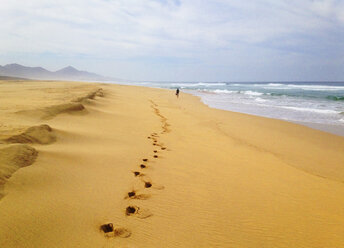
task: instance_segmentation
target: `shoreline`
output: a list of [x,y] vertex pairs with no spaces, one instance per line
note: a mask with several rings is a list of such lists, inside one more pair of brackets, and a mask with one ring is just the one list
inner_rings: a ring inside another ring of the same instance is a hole
[[[344,126],[340,125],[331,124],[319,123],[315,123],[303,121],[297,121],[278,118],[257,114],[242,112],[227,109],[218,107],[215,107],[208,104],[203,101],[202,96],[195,93],[193,93],[193,90],[189,90],[184,93],[199,97],[201,102],[209,107],[214,109],[218,109],[236,113],[240,113],[261,117],[285,121],[291,123],[299,124],[304,126],[310,128],[339,136],[344,137]],[[208,93],[206,94],[210,94],[212,93]]]
[[299,124],[300,124],[307,127],[318,130],[328,133],[336,135],[343,137],[344,137],[344,128],[343,126],[326,124],[315,123],[305,122],[293,122]]
[[[208,104],[203,101],[202,96],[196,93],[195,90],[187,90],[183,92],[181,92],[181,95],[182,93],[189,94],[198,97],[202,103],[206,105],[210,108],[222,110],[235,113],[240,113],[254,116],[267,118],[272,119],[280,120],[291,123],[297,124],[313,129],[321,131],[339,136],[344,137],[344,126],[336,124],[316,123],[304,121],[290,120],[272,117],[263,115],[243,112],[212,106]],[[114,83],[110,82],[112,83],[107,83],[110,84],[128,86],[132,86],[145,87],[155,89],[173,90],[172,89],[164,88],[157,86],[156,87],[137,84],[128,84]],[[204,92],[201,94],[216,94],[211,92],[204,93]]]
[[[177,99],[172,90],[114,84],[50,82],[23,82],[20,88],[10,83],[1,85],[0,102],[3,107],[0,111],[0,136],[2,140],[9,137],[16,142],[24,137],[32,142],[27,144],[39,153],[33,163],[18,170],[5,183],[5,195],[0,201],[0,246],[7,247],[104,247],[161,247],[162,242],[167,247],[337,247],[344,242],[344,213],[341,208],[344,203],[344,153],[344,138],[281,120],[209,108],[197,96],[182,94]],[[34,131],[29,126],[47,125]],[[0,149],[14,144],[0,143]],[[109,227],[108,223],[113,223],[113,230]]]
[[[204,104],[210,108],[215,109],[222,110],[234,113],[238,113],[245,114],[253,116],[284,121],[290,123],[298,124],[312,129],[325,132],[331,134],[339,136],[344,137],[344,126],[337,125],[331,124],[317,123],[298,121],[289,120],[276,118],[262,115],[248,113],[235,111],[233,110],[229,110],[222,108],[215,107],[208,104],[203,101],[202,96],[193,93],[193,90],[189,90],[180,93],[189,94],[195,96],[199,98],[201,103]],[[127,86],[130,86],[145,87],[153,89],[161,89],[174,91],[171,89],[163,88],[148,86],[141,85],[113,83],[108,83],[111,84]],[[206,94],[215,94],[209,92]]]

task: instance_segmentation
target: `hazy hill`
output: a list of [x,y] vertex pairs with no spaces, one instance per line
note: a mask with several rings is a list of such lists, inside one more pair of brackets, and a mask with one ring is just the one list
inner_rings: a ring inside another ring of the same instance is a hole
[[10,80],[26,80],[28,79],[16,77],[5,76],[1,76],[0,74],[0,81],[3,80],[7,80],[5,81]]
[[86,81],[126,81],[121,79],[108,77],[85,71],[81,71],[71,66],[69,66],[54,72],[47,70],[41,67],[29,67],[18,64],[8,64],[4,66],[0,66],[0,76],[18,77],[25,78],[33,79],[52,80],[63,80]]

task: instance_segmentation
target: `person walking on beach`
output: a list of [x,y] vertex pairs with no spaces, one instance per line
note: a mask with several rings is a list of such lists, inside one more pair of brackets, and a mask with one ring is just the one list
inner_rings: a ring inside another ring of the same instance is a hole
[[179,88],[177,88],[176,93],[177,99],[179,96]]

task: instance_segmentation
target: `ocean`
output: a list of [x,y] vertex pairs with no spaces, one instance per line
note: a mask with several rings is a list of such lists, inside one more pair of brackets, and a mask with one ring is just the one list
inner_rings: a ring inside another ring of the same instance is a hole
[[344,82],[251,82],[244,83],[218,82],[211,83],[195,82],[184,82],[180,83],[172,82],[143,82],[134,84],[137,85],[152,87],[172,89],[180,88],[181,93],[186,92],[200,97],[203,102],[211,107],[219,109],[250,114],[254,115],[280,119],[305,125],[314,128],[344,136]]

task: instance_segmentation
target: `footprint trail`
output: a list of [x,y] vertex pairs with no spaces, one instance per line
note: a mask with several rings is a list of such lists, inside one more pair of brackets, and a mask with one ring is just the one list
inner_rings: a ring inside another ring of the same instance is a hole
[[[170,124],[168,123],[168,119],[163,115],[161,113],[158,104],[151,100],[148,101],[152,104],[150,106],[152,109],[154,114],[158,117],[161,124],[161,130],[155,130],[146,138],[151,140],[153,148],[152,150],[153,154],[145,157],[141,159],[139,166],[140,170],[139,170],[131,171],[136,179],[142,182],[139,184],[134,189],[134,185],[131,186],[132,190],[131,190],[125,194],[124,200],[149,200],[152,195],[142,192],[146,192],[154,190],[163,190],[165,186],[159,185],[154,182],[148,177],[147,173],[142,173],[141,170],[146,170],[144,171],[149,172],[149,168],[153,167],[152,162],[155,166],[161,157],[161,153],[167,151],[167,148],[163,142],[162,144],[160,135],[163,135],[171,132]],[[124,228],[119,227],[115,228],[111,222],[107,224],[101,225],[100,229],[106,237],[117,237],[126,238],[131,236],[131,232]],[[149,209],[142,208],[136,205],[131,205],[131,204],[126,207],[125,211],[125,215],[129,217],[135,217],[141,219],[145,219],[153,215]],[[152,161],[148,158],[152,157]],[[160,150],[158,148],[159,146]]]

